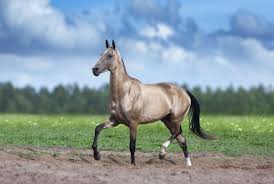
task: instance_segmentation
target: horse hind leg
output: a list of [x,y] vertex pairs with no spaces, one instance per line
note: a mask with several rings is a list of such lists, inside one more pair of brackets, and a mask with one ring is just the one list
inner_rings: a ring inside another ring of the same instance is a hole
[[188,151],[186,140],[184,136],[181,134],[183,133],[179,134],[176,138],[176,139],[183,151],[185,159],[186,159],[187,165],[188,166],[192,166],[191,160],[189,156]]
[[169,139],[169,140],[164,143],[163,143],[159,157],[160,158],[164,158],[164,157],[166,154],[167,147],[172,141],[172,140],[176,139],[183,151],[185,159],[186,159],[187,165],[188,166],[192,166],[191,160],[189,156],[188,151],[186,140],[182,133],[181,122],[182,121],[181,119],[177,121],[172,121],[171,119],[173,118],[169,117],[162,120],[165,124],[166,126],[169,130],[172,136]]
[[165,158],[167,150],[167,149],[169,145],[179,134],[180,133],[178,128],[175,127],[177,127],[175,122],[170,121],[170,116],[168,116],[161,120],[163,121],[166,126],[169,130],[171,134],[171,136],[167,141],[162,144],[161,149],[159,155],[159,159],[161,159]]

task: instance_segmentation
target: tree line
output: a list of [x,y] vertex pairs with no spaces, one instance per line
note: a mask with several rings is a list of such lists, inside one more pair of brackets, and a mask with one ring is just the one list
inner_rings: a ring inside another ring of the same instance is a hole
[[[107,106],[109,93],[109,86],[105,85],[98,89],[86,87],[80,88],[77,84],[69,85],[59,85],[50,90],[44,87],[37,90],[33,87],[29,86],[18,88],[9,83],[0,83],[0,113],[20,113],[43,114],[71,113],[80,114],[107,114],[108,110]],[[219,88],[215,89],[208,87],[204,89],[198,86],[190,88],[186,85],[181,86],[191,91],[196,97],[200,103],[202,112],[209,114],[231,114],[235,115],[254,114],[274,114],[274,90],[270,87],[268,88],[262,85],[261,85],[247,89],[241,87],[237,88],[231,86],[224,89]]]

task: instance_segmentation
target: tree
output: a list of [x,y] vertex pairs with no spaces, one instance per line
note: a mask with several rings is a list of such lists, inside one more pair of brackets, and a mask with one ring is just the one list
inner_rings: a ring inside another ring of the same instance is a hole
[[[81,88],[76,84],[64,86],[60,85],[57,86],[51,91],[44,87],[38,90],[37,90],[30,86],[28,86],[21,88],[16,88],[10,83],[0,83],[0,112],[7,113],[80,113],[103,114],[109,113],[107,107],[109,99],[109,85],[105,85],[98,89],[90,88],[87,87]],[[240,87],[235,89],[232,85],[225,89],[220,88],[214,89],[208,86],[205,90],[198,86],[193,87],[192,89],[186,85],[182,85],[187,89],[193,93],[200,103],[202,113],[219,114],[233,114],[237,115],[246,114],[274,114],[274,91],[272,87],[266,88],[265,86],[261,85],[247,89]]]

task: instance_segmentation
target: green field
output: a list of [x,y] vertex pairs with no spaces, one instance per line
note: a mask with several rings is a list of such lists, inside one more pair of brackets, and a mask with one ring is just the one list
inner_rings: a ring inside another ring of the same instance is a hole
[[[2,114],[0,117],[0,145],[23,145],[41,147],[71,147],[86,148],[90,146],[96,124],[101,122],[108,116],[64,115],[16,115]],[[216,116],[202,115],[201,120],[201,124],[204,129],[217,137],[217,140],[211,141],[205,141],[193,135],[188,129],[188,123],[185,119],[183,123],[183,131],[187,139],[190,152],[219,152],[231,155],[241,155],[245,154],[260,155],[266,155],[264,156],[274,155],[274,117],[254,116]],[[167,140],[170,135],[167,129],[161,122],[144,125],[139,126],[137,140],[137,151],[150,152],[158,152],[162,143]],[[129,134],[127,127],[120,125],[120,126],[102,131],[99,141],[99,149],[104,150],[128,151]],[[181,152],[180,147],[176,144],[171,144],[169,148],[169,152]]]

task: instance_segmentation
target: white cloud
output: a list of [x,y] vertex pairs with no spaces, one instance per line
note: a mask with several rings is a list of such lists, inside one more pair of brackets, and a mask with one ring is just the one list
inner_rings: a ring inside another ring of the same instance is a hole
[[51,6],[49,0],[30,0],[26,1],[16,0],[1,0],[0,5],[0,14],[5,24],[11,32],[15,32],[19,33],[18,40],[25,43],[26,45],[31,44],[32,40],[37,41],[52,47],[63,48],[75,48],[79,47],[83,48],[87,46],[92,46],[97,44],[99,40],[99,31],[96,29],[95,24],[92,26],[87,22],[79,20],[75,20],[73,25],[67,23],[63,14],[56,9]]
[[157,34],[156,29],[154,27],[150,26],[149,26],[147,27],[146,27],[140,31],[140,35],[145,36],[151,38],[156,36]]
[[175,46],[171,46],[166,49],[163,49],[162,54],[163,59],[167,61],[176,62],[180,62],[193,61],[194,59],[194,54],[193,54],[189,51],[187,51],[183,48]]
[[[228,38],[222,40],[222,44],[213,52],[205,53],[193,50],[188,50],[182,47],[175,45],[162,45],[161,42],[154,41],[128,40],[126,48],[130,48],[127,53],[129,55],[129,59],[134,58],[135,61],[144,61],[144,70],[141,70],[142,74],[135,73],[137,77],[147,82],[154,82],[167,81],[181,83],[187,83],[191,85],[199,85],[204,86],[209,85],[215,87],[225,87],[231,84],[238,86],[248,87],[262,83],[267,85],[271,84],[274,85],[273,77],[274,79],[274,57],[273,50],[266,49],[259,41],[252,39],[246,39]],[[232,57],[228,54],[229,48],[235,48],[240,54]],[[225,48],[225,43],[230,46],[226,47]]]
[[[124,25],[119,16],[115,17],[115,26],[110,25],[114,22],[94,21],[80,17],[73,17],[73,23],[68,23],[64,14],[52,6],[49,0],[0,0],[0,39],[5,37],[5,29],[9,30],[10,37],[17,42],[23,43],[30,51],[37,41],[47,50],[48,55],[41,55],[37,52],[28,52],[24,55],[16,55],[17,51],[10,49],[11,54],[0,54],[0,81],[12,81],[19,85],[24,85],[30,83],[36,86],[53,86],[59,83],[70,83],[77,82],[81,85],[88,84],[98,87],[109,80],[108,75],[103,73],[99,78],[92,77],[91,68],[96,61],[97,57],[80,55],[84,51],[92,52],[94,46],[103,46],[102,34],[114,36],[118,41],[117,46],[121,45],[122,54],[129,72],[135,76],[148,82],[168,81],[172,82],[204,85],[225,86],[231,84],[247,86],[262,83],[274,85],[274,50],[265,48],[261,41],[254,39],[239,38],[239,36],[231,36],[222,35],[215,40],[210,38],[205,40],[207,34],[199,34],[200,37],[194,39],[198,49],[190,49],[183,46],[190,43],[181,41],[180,36],[187,38],[193,34],[183,30],[185,26],[175,25],[170,28],[171,23],[159,18],[153,22],[146,21],[140,22],[148,26],[140,30],[139,35],[126,34],[131,25]],[[255,21],[247,17],[249,28],[254,29],[254,33],[262,34]],[[243,20],[239,20],[238,25],[241,30],[246,27]],[[70,56],[60,53],[58,49],[72,49],[67,52]],[[109,30],[108,29],[124,26],[121,33],[115,29]],[[132,24],[138,23],[138,20],[132,20]],[[207,44],[203,49],[198,46]],[[1,28],[3,23],[6,29]],[[131,29],[130,33],[136,33]],[[141,39],[137,40],[141,34]]]
[[133,48],[140,52],[146,53],[145,52],[147,51],[147,47],[145,43],[146,42],[141,41],[137,41],[134,43],[130,41],[129,42],[131,43],[127,43],[132,46],[129,48]]
[[[93,87],[99,87],[103,84],[108,82],[109,77],[108,74],[103,74],[98,77],[93,76],[91,68],[96,62],[98,58],[97,57],[75,56],[36,56],[6,55],[0,54],[0,82],[5,82],[10,81],[17,86],[25,86],[27,83],[35,87],[47,86],[51,89],[55,86],[61,83],[64,84],[68,84],[77,83],[82,86],[87,85]],[[31,65],[33,64],[38,64],[35,66]]]
[[274,50],[270,50],[264,47],[261,43],[254,39],[246,39],[240,42],[240,43],[242,47],[250,53],[250,58],[251,58],[255,61],[261,61],[272,62],[273,65],[274,63]]
[[134,62],[130,61],[132,62],[126,63],[129,70],[132,71],[136,72],[140,72],[144,71],[145,67],[143,61],[142,64],[139,60],[139,62]]
[[166,40],[166,39],[174,34],[174,31],[171,29],[173,28],[171,28],[165,24],[158,24],[157,26],[158,32],[158,36],[163,39]]
[[53,65],[52,61],[47,57],[43,56],[44,57],[38,56],[24,56],[9,54],[0,54],[0,60],[5,63],[7,63],[4,65],[12,67],[13,64],[17,64],[16,65],[20,64],[21,68],[25,70],[38,71],[44,71],[50,69]]
[[[253,38],[249,38],[245,39],[231,36],[223,36],[225,37],[218,38],[218,46],[215,50],[215,55],[224,57],[227,60],[224,62],[228,63],[241,66],[241,65],[245,65],[246,68],[249,68],[249,70],[253,71],[253,68],[257,70],[261,70],[262,72],[271,71],[271,69],[273,74],[274,72],[274,50],[272,49],[267,48],[259,41]],[[261,75],[265,75],[263,74],[261,73]],[[262,83],[264,83],[263,80]]]
[[31,76],[31,75],[24,73],[25,74],[20,74],[19,77],[18,75],[16,80],[18,85],[20,86],[31,85],[33,81],[32,77]]
[[181,47],[174,45],[169,45],[163,46],[160,42],[154,41],[145,42],[140,40],[127,40],[126,43],[126,48],[134,48],[129,50],[131,51],[129,52],[136,52],[131,54],[132,55],[137,55],[140,57],[153,57],[165,62],[187,62],[195,60],[195,54]]
[[32,58],[26,62],[23,63],[24,66],[29,69],[36,71],[46,70],[50,69],[53,65],[48,61],[44,61],[40,59],[42,58]]
[[229,65],[229,60],[222,56],[218,55],[214,56],[213,55],[213,60],[211,61],[214,61],[218,64],[220,65],[227,66]]
[[[203,86],[210,85],[214,87],[225,87],[231,84],[247,87],[261,83],[274,85],[273,63],[269,62],[265,62],[257,61],[253,64],[231,61],[231,59],[219,53],[210,55],[202,56],[196,52],[191,52],[179,47],[171,46],[164,49],[162,45],[154,41],[153,43],[143,44],[147,52],[141,52],[133,47],[128,47],[127,52],[122,54],[126,66],[130,74],[144,82],[151,83],[164,81],[168,82],[187,83],[191,85],[199,85]],[[47,86],[51,88],[60,83],[66,84],[76,82],[82,86],[87,85],[94,87],[98,87],[105,83],[109,83],[109,74],[105,73],[98,77],[94,77],[91,72],[91,68],[95,63],[98,57],[82,57],[76,56],[72,57],[58,56],[53,56],[49,57],[43,56],[28,57],[24,56],[5,56],[0,54],[0,66],[1,70],[0,81],[13,81],[15,85],[22,86],[29,84],[37,87],[42,86]],[[30,65],[37,61],[41,63],[36,67],[33,68],[26,63]],[[266,53],[262,55],[266,58],[273,55]],[[257,47],[251,52],[259,51]],[[137,42],[131,41],[132,44]]]
[[165,40],[169,39],[167,38],[173,35],[174,33],[173,29],[167,25],[162,23],[160,23],[155,26],[157,27],[154,27],[150,26],[146,27],[140,31],[140,35],[150,38],[152,38],[156,37],[160,38],[164,40]]
[[163,47],[160,42],[159,44],[158,42],[150,41],[146,42],[141,40],[127,39],[123,39],[125,40],[122,40],[124,48],[129,48],[128,51],[131,52],[140,53],[137,55],[158,55],[160,50],[161,52],[163,49]]

